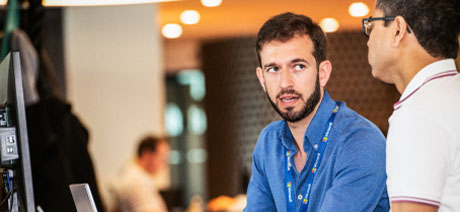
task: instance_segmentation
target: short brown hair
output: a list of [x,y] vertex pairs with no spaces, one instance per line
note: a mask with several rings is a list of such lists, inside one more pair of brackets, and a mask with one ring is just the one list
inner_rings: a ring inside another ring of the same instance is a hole
[[141,158],[140,157],[145,153],[143,152],[156,152],[157,150],[158,145],[163,142],[167,143],[167,139],[163,137],[159,137],[150,135],[143,138],[140,142],[137,149],[137,157]]
[[291,39],[296,36],[308,35],[311,39],[314,45],[314,52],[312,53],[315,58],[317,64],[327,59],[327,42],[326,37],[320,26],[313,22],[312,19],[306,16],[292,13],[286,12],[273,17],[264,23],[258,33],[256,43],[256,49],[259,65],[262,66],[261,61],[260,52],[264,44],[271,41],[279,41],[283,42]]

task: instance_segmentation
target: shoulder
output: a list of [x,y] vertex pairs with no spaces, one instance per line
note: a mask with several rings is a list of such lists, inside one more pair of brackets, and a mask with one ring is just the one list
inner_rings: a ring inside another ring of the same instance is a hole
[[384,173],[385,171],[385,153],[386,145],[385,138],[377,126],[356,112],[345,106],[345,103],[341,103],[340,106],[339,112],[336,117],[337,121],[333,127],[336,127],[335,139],[331,138],[332,140],[336,140],[335,149],[338,159],[337,159],[339,167],[349,167],[358,165],[364,170],[371,170]]
[[457,74],[457,76],[449,78],[443,78],[438,80],[434,80],[421,87],[420,89],[411,96],[404,100],[399,110],[404,111],[404,114],[419,113],[423,113],[425,117],[430,117],[435,120],[448,120],[454,117],[459,117],[458,106],[460,103],[460,74]]
[[415,134],[420,135],[431,132],[436,133],[446,133],[455,137],[459,135],[460,126],[458,121],[460,118],[460,114],[458,111],[458,105],[460,105],[460,76],[458,73],[457,76],[431,81],[421,88],[411,96],[405,99],[397,110],[395,110],[389,121],[392,133],[400,132],[402,134],[406,134],[407,131],[414,131],[422,129],[426,129],[426,132],[418,132]]
[[279,145],[279,142],[275,142],[278,141],[282,131],[285,124],[283,120],[278,120],[280,121],[276,121],[272,122],[263,129],[260,133],[254,150],[254,154],[267,151],[269,149],[277,148],[277,145]]
[[279,132],[280,130],[284,125],[284,120],[277,120],[279,121],[274,121],[267,125],[262,131],[262,133],[265,132],[274,131]]
[[340,110],[337,116],[337,127],[340,135],[345,143],[356,142],[361,141],[365,141],[364,144],[377,145],[385,145],[385,137],[377,126],[373,123],[353,110],[347,107],[344,102],[339,102]]
[[278,120],[280,121],[276,121],[272,122],[263,129],[259,135],[258,142],[258,143],[262,141],[260,140],[264,140],[268,138],[279,137],[284,125],[284,121],[282,120]]

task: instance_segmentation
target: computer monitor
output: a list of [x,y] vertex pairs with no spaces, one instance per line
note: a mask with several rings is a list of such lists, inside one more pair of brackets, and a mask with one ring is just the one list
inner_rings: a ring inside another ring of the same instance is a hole
[[6,176],[6,183],[2,184],[2,188],[6,186],[9,207],[7,208],[12,211],[20,211],[35,212],[35,206],[33,193],[32,174],[30,159],[27,130],[27,126],[25,109],[23,88],[21,70],[20,56],[19,52],[12,52],[6,56],[0,65],[0,157],[1,161],[0,168],[4,171],[3,175]]

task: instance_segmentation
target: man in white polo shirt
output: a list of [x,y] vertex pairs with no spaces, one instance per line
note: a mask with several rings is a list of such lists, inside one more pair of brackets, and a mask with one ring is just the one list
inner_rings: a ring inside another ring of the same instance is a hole
[[377,0],[375,9],[371,17],[363,20],[363,31],[369,38],[368,44],[369,50],[368,58],[372,69],[372,75],[381,80],[395,85],[398,91],[402,94],[400,99],[394,106],[394,111],[389,120],[390,125],[387,140],[387,186],[393,212],[404,211],[460,211],[460,76],[456,68],[454,59],[458,56],[459,46],[458,38],[460,31],[460,0]]

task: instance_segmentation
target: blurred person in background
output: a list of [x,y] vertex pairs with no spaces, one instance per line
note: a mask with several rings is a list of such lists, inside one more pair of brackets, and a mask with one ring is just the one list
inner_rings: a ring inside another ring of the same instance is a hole
[[253,154],[252,173],[247,194],[247,204],[245,211],[249,212],[270,211],[332,211],[389,211],[389,206],[385,184],[385,137],[375,125],[346,106],[345,102],[335,102],[324,88],[328,82],[332,67],[331,63],[327,58],[327,45],[325,35],[321,28],[308,17],[291,13],[283,13],[268,20],[259,31],[256,42],[256,48],[259,64],[256,70],[257,77],[271,104],[284,120],[272,122],[260,134]]
[[117,210],[123,212],[167,212],[167,207],[154,181],[153,176],[167,166],[169,157],[170,147],[166,139],[159,137],[149,136],[142,139],[139,144],[137,150],[137,155],[136,159],[125,167],[124,168],[121,176],[115,186]]
[[388,190],[392,212],[407,211],[415,211],[419,212],[430,211],[460,211],[460,77],[454,60],[458,55],[459,49],[460,17],[460,0],[377,0],[374,12],[371,17],[363,20],[363,31],[369,38],[368,45],[369,49],[368,56],[369,62],[372,68],[372,75],[384,82],[393,84],[401,94],[400,100],[394,106],[394,111],[389,120],[389,129],[387,139],[387,158]]

